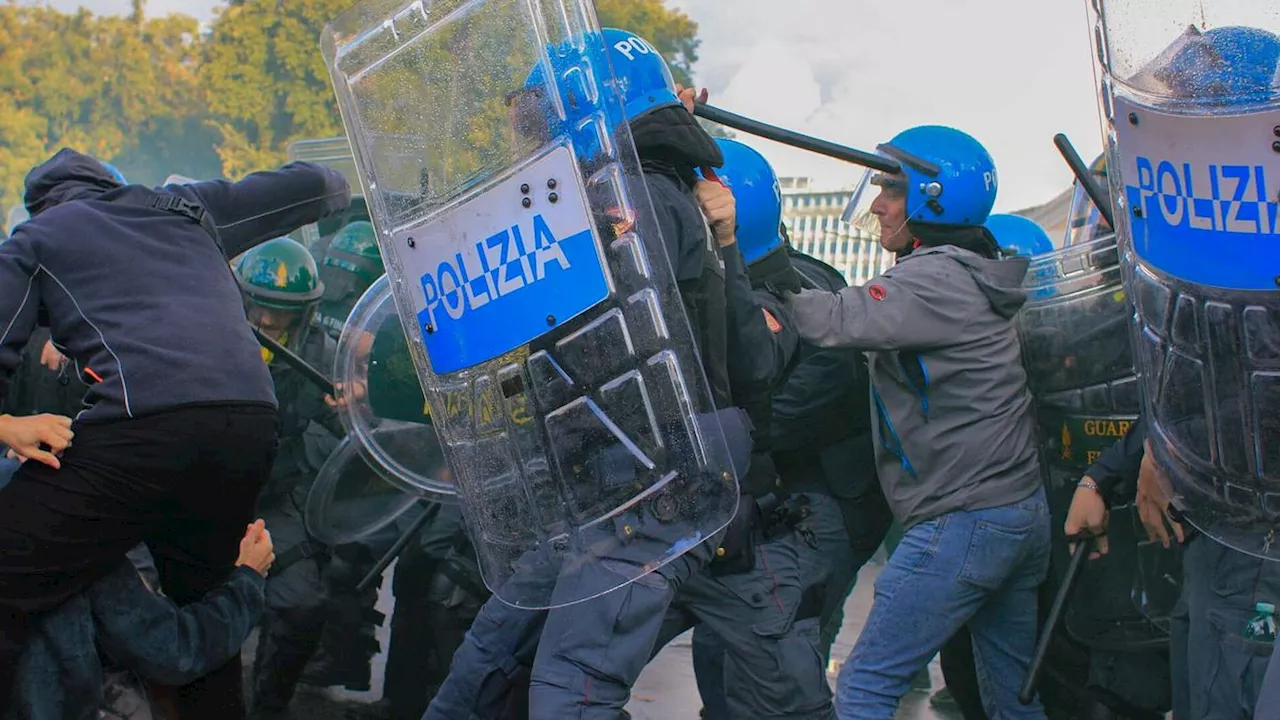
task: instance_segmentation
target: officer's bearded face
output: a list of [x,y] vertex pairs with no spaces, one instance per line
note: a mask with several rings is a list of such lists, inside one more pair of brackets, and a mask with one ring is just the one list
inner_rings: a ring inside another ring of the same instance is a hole
[[907,226],[905,178],[884,176],[873,181],[879,188],[879,193],[871,204],[870,211],[879,221],[880,227],[879,244],[889,252],[897,252],[906,248],[911,243],[911,236]]

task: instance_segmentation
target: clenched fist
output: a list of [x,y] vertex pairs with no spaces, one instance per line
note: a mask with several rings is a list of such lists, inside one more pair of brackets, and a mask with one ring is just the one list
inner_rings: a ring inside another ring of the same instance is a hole
[[708,91],[705,87],[699,92],[694,87],[686,88],[677,83],[676,88],[677,97],[688,112],[693,113],[696,104],[706,104],[708,100]]
[[720,247],[727,247],[736,243],[736,202],[731,190],[720,183],[701,180],[694,186],[694,195]]
[[272,540],[263,520],[259,519],[247,527],[246,532],[240,542],[240,548],[236,566],[247,566],[265,577],[269,572],[275,559]]

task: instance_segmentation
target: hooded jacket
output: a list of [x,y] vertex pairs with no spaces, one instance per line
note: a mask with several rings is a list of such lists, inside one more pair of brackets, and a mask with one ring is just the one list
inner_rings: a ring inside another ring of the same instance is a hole
[[197,601],[180,608],[147,588],[130,562],[123,562],[114,571],[39,620],[18,665],[15,702],[2,716],[7,720],[98,720],[105,701],[103,655],[146,681],[167,685],[185,685],[217,669],[231,659],[239,650],[259,620],[264,607],[264,577],[246,566],[237,567],[224,583]]
[[[79,421],[131,418],[188,405],[214,403],[275,403],[271,379],[246,318],[240,292],[227,260],[256,245],[347,208],[350,191],[341,173],[308,163],[293,163],[278,170],[251,174],[239,182],[211,181],[154,189],[120,185],[106,168],[93,158],[66,148],[27,175],[25,202],[31,215],[0,248],[0,396],[39,317],[46,316],[56,347],[75,362],[76,373],[90,385]],[[220,236],[216,242],[197,219],[155,206],[156,201],[173,203],[180,199],[208,215]]]
[[878,474],[887,499],[904,528],[952,511],[985,509],[1020,501],[1040,489],[1034,419],[1013,318],[1027,299],[1020,287],[1029,263],[1025,258],[991,260],[954,245],[918,249],[885,273],[861,287],[850,287],[835,293],[809,290],[790,297],[788,302],[802,337],[823,347],[857,347],[868,351]]

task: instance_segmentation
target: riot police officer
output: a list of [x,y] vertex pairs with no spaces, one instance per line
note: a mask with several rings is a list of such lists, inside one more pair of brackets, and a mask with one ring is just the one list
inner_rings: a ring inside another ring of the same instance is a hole
[[[1117,239],[1079,182],[1074,189],[1064,247],[1033,258],[1027,281],[1028,303],[1018,318],[1024,361],[1040,427],[1042,470],[1056,527],[1064,520],[1080,477],[1105,473],[1111,445],[1134,424],[1140,411],[1129,322],[1131,307],[1122,283]],[[1135,521],[1118,524],[1109,540],[1114,550],[1102,559],[1087,563],[1076,580],[1076,587],[1046,661],[1047,669],[1040,690],[1047,707],[1079,708],[1085,714],[1117,713],[1138,718],[1159,716],[1169,708],[1170,686],[1167,661],[1169,615],[1177,596],[1181,562],[1178,552],[1143,542],[1132,531],[1138,525],[1132,492],[1111,494],[1109,512]],[[1069,560],[1066,538],[1055,534],[1053,569],[1041,597],[1045,604],[1056,591]],[[1090,168],[1095,179],[1106,181],[1106,161],[1096,161]],[[1136,473],[1124,480],[1132,487]]]
[[332,338],[337,339],[355,302],[384,271],[374,229],[371,223],[365,220],[357,220],[346,225],[333,236],[326,248],[319,267],[320,279],[324,287],[324,293],[317,310],[317,322]]
[[[488,602],[455,659],[450,676],[426,714],[427,718],[454,718],[474,711],[482,690],[530,661],[519,656],[536,648],[531,674],[530,705],[534,717],[561,717],[584,712],[615,718],[627,701],[631,685],[670,628],[689,623],[691,616],[735,635],[727,674],[756,674],[755,683],[744,679],[731,700],[744,716],[795,700],[776,681],[776,667],[794,635],[788,630],[801,594],[794,547],[771,542],[772,549],[791,554],[776,583],[776,602],[753,607],[751,599],[764,591],[752,571],[764,547],[756,542],[756,498],[751,488],[739,503],[739,516],[721,541],[703,543],[656,570],[650,578],[546,616],[545,630],[537,630],[537,614],[505,607],[495,600]],[[628,32],[606,29],[603,36],[616,72],[623,77],[623,102],[667,249],[717,408],[754,405],[736,394],[738,384],[767,397],[794,348],[786,349],[770,328],[750,289],[736,245],[733,196],[724,186],[698,179],[697,169],[721,166],[722,151],[681,105],[665,61],[646,41]],[[748,646],[738,642],[744,616],[759,615],[758,628],[776,620],[780,633],[754,639]],[[713,578],[703,571],[717,554],[723,574]],[[682,607],[663,623],[679,588]],[[734,345],[753,349],[732,362],[729,356]],[[598,652],[602,638],[608,638],[610,652]],[[802,709],[826,717],[822,707]],[[480,627],[486,632],[483,640],[474,639]],[[765,494],[774,489],[766,478]]]
[[1022,707],[1015,694],[1029,663],[1036,636],[1035,593],[1048,568],[1050,532],[1048,510],[1039,476],[1034,423],[1013,320],[1026,298],[1020,287],[1028,265],[1026,259],[1002,259],[985,223],[994,202],[998,179],[990,155],[975,139],[950,127],[926,126],[906,130],[878,150],[900,164],[900,174],[871,174],[862,185],[881,189],[868,208],[883,247],[899,254],[897,265],[862,288],[848,288],[838,293],[806,291],[787,299],[803,337],[819,345],[868,348],[873,406],[877,414],[877,466],[887,500],[907,532],[877,581],[877,599],[852,655],[840,672],[840,716],[874,720],[891,718],[912,677],[959,627],[968,623],[987,672],[988,702],[1011,717],[1044,717],[1038,703]]
[[[375,631],[384,618],[375,608],[377,597],[376,589],[358,593],[354,586],[390,546],[395,538],[383,537],[381,542],[335,549],[338,555],[348,558],[350,573],[330,574],[330,580],[347,582],[329,588],[334,621],[326,624],[321,645],[302,679],[302,683],[318,686],[340,685],[355,691],[367,691],[370,686],[370,660],[380,650]],[[319,268],[319,278],[324,290],[316,310],[316,322],[334,341],[338,339],[354,304],[384,272],[373,226],[366,220],[353,220],[328,239]]]
[[[270,369],[280,409],[280,448],[269,479],[258,501],[259,514],[271,525],[278,555],[266,585],[266,609],[253,671],[253,710],[266,715],[286,710],[305,665],[317,647],[326,618],[326,575],[340,571],[344,561],[308,535],[302,511],[310,484],[343,433],[323,390],[263,347],[262,357]],[[314,261],[304,246],[288,238],[277,238],[243,254],[235,263],[235,275],[243,294],[249,323],[259,332],[284,346],[318,369],[333,368],[335,343],[314,325],[315,309],[324,292]]]
[[[1253,708],[1274,643],[1274,609],[1280,594],[1275,515],[1267,507],[1266,458],[1273,453],[1275,402],[1262,378],[1273,372],[1276,343],[1274,246],[1262,240],[1277,213],[1274,196],[1234,205],[1252,190],[1275,186],[1274,128],[1280,124],[1274,84],[1280,60],[1280,38],[1271,30],[1235,25],[1202,28],[1233,14],[1211,3],[1194,11],[1186,30],[1159,54],[1128,47],[1133,30],[1115,27],[1108,1],[1099,6],[1098,39],[1110,48],[1103,61],[1107,133],[1114,133],[1107,170],[1130,201],[1117,217],[1127,291],[1135,298],[1138,378],[1142,387],[1144,443],[1128,442],[1131,458],[1140,455],[1135,502],[1149,537],[1163,545],[1183,543],[1181,594],[1172,616],[1170,656],[1175,717],[1247,717]],[[1108,528],[1106,496],[1117,491],[1101,478],[1085,477],[1074,492],[1069,527],[1098,533]],[[1221,184],[1203,179],[1216,173],[1247,175],[1229,197]],[[1221,206],[1224,214],[1201,218],[1198,208]],[[1168,186],[1175,166],[1180,180],[1176,189]],[[1153,147],[1171,148],[1157,157]]]
[[[798,633],[810,643],[794,643],[795,650],[809,653],[816,644],[823,667],[841,622],[843,605],[861,568],[880,546],[891,517],[874,475],[868,408],[868,380],[861,352],[848,349],[825,349],[803,344],[785,382],[769,398],[768,444],[757,443],[754,452],[769,452],[783,502],[774,523],[793,523],[803,542],[796,545],[804,594],[793,618]],[[774,172],[762,155],[738,141],[717,139],[726,159],[718,175],[734,190],[739,210],[738,243],[747,266],[748,275],[771,328],[778,327],[779,295],[806,286],[837,290],[847,285],[838,272],[816,259],[789,248],[781,220],[781,198]],[[707,718],[731,718],[726,695],[735,691],[724,686],[723,657],[727,645],[707,624],[697,626],[693,636],[694,667]],[[801,698],[809,686],[800,684],[791,691]],[[786,667],[807,668],[806,662],[787,662]],[[783,528],[769,528],[775,537]]]

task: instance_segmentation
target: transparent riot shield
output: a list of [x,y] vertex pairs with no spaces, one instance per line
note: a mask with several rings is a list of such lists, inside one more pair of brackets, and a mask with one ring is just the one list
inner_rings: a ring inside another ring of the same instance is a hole
[[1154,455],[1168,479],[1173,503],[1187,521],[1226,546],[1260,557],[1280,559],[1275,533],[1280,514],[1280,241],[1277,193],[1280,189],[1280,99],[1276,79],[1280,48],[1280,5],[1222,0],[1094,0],[1092,14],[1095,48],[1100,68],[1100,97],[1126,284],[1136,306],[1136,361]]
[[[1066,570],[1069,558],[1067,542],[1060,535],[1077,483],[1102,453],[1121,439],[1138,417],[1140,402],[1133,369],[1130,324],[1131,307],[1123,287],[1115,233],[1100,233],[1098,226],[1078,226],[1077,243],[1032,259],[1027,278],[1028,302],[1017,318],[1030,390],[1035,400],[1041,440],[1041,463],[1055,528],[1052,577],[1056,585]],[[1069,604],[1064,621],[1068,634],[1088,647],[1130,651],[1167,643],[1167,621],[1179,593],[1181,571],[1179,546],[1168,550],[1147,540],[1131,500],[1111,506],[1110,553],[1083,566],[1075,597],[1088,600]]]
[[452,500],[456,495],[456,489],[436,433],[392,296],[388,278],[384,276],[371,286],[354,306],[338,344],[335,375],[340,417],[350,436],[355,437],[367,461],[391,482],[415,494],[432,493],[434,500]]
[[350,205],[347,211],[326,218],[316,223],[301,227],[298,240],[312,252],[318,262],[322,262],[329,239],[350,222],[369,219],[365,200],[362,194],[360,182],[354,159],[346,136],[339,137],[302,140],[291,143],[288,148],[288,156],[291,161],[306,161],[332,168],[342,174],[347,180],[352,192]]
[[[420,504],[425,491],[408,487],[382,469],[368,462],[357,437],[349,434],[329,457],[321,468],[309,493],[305,510],[305,520],[309,533],[323,543],[333,546],[359,542],[389,527]],[[402,443],[425,455],[434,455],[436,462],[443,466],[443,455],[438,445],[424,444],[420,434],[402,432],[399,427],[375,431],[379,444],[393,446]]]
[[[1105,221],[1084,187],[1078,181],[1074,182],[1066,232],[1063,246],[1067,246],[1086,243],[1107,235],[1114,235],[1114,230]],[[1101,188],[1105,189],[1109,188],[1104,154],[1095,160],[1089,167],[1090,172]],[[1114,243],[1114,236],[1109,242]]]
[[360,172],[404,334],[456,481],[486,582],[502,601],[525,608],[558,607],[598,596],[649,573],[715,534],[731,520],[738,500],[735,473],[637,161],[594,11],[586,0],[473,0],[464,4],[368,0],[329,25],[321,41]]

